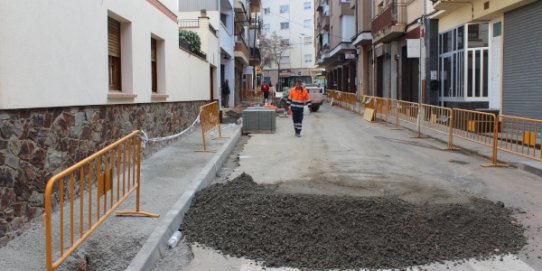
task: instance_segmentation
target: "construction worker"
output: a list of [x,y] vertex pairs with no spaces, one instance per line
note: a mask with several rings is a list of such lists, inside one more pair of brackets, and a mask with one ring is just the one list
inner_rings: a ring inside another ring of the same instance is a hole
[[296,86],[290,90],[290,92],[287,101],[288,104],[292,113],[292,117],[294,126],[295,134],[297,137],[301,137],[302,124],[303,118],[304,106],[308,105],[309,107],[311,104],[310,97],[307,90],[302,87],[302,80],[296,80]]

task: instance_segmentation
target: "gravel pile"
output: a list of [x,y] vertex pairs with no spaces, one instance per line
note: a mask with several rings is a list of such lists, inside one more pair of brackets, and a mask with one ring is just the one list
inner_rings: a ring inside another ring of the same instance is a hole
[[227,255],[262,261],[269,267],[283,266],[315,269],[398,268],[448,260],[460,260],[470,258],[484,259],[492,256],[518,252],[526,243],[523,227],[513,219],[511,210],[486,200],[474,199],[468,204],[428,205],[417,205],[393,198],[369,198],[286,194],[277,192],[275,186],[255,184],[249,175],[244,174],[230,182],[211,186],[197,194],[189,211],[186,215],[181,229],[190,242],[197,243],[216,249]]

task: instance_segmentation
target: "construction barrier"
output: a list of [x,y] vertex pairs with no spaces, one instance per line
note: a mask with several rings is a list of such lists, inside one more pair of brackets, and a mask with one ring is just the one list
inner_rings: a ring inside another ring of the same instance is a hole
[[[46,270],[51,271],[59,267],[75,249],[79,247],[135,190],[136,196],[135,211],[117,212],[117,215],[131,215],[151,217],[156,217],[160,215],[140,211],[140,186],[141,146],[140,131],[135,131],[116,142],[97,152],[52,177],[47,183],[45,193]],[[53,221],[53,204],[58,207],[58,220]],[[69,208],[64,208],[65,201],[69,202]]]
[[242,91],[241,94],[241,100],[246,101],[256,100],[263,101],[263,91],[249,90],[247,91]]
[[453,108],[454,130],[454,135],[469,141],[484,145],[492,148],[492,161],[491,165],[496,166],[497,164],[497,148],[498,140],[497,136],[498,132],[498,120],[495,114],[470,110],[460,109]]
[[542,138],[541,134],[542,130],[542,120],[533,119],[506,115],[500,115],[500,121],[501,125],[498,134],[499,141],[498,148],[500,150],[535,160],[542,161],[542,149],[541,151]]
[[419,104],[418,103],[408,102],[409,101],[396,100],[394,103],[396,108],[397,116],[397,120],[400,124],[400,122],[405,122],[407,123],[416,125],[417,124],[419,108]]
[[448,149],[453,149],[453,136],[454,118],[453,109],[451,108],[422,104],[422,111],[421,126],[440,133],[448,135]]
[[220,118],[219,114],[220,114],[218,102],[214,102],[207,104],[200,107],[200,113],[199,115],[201,128],[202,132],[203,150],[197,150],[194,152],[211,152],[207,148],[206,136],[215,129],[217,129],[219,134],[219,138],[223,138],[221,133],[220,122]]
[[422,104],[421,106],[417,103],[393,99],[348,93],[329,89],[327,94],[330,101],[346,109],[363,114],[365,119],[369,121],[379,120],[388,123],[394,123],[399,129],[404,123],[419,126],[418,133],[421,133],[421,127],[440,133],[448,135],[448,149],[454,149],[454,136],[492,148],[491,166],[502,166],[497,163],[498,150],[503,151],[542,162],[542,120],[505,115],[498,116],[494,114],[484,112]]

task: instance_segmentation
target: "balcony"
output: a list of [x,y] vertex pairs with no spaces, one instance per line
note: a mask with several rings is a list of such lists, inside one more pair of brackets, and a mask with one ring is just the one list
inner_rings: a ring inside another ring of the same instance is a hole
[[234,54],[235,58],[241,61],[246,65],[249,65],[250,60],[251,56],[250,51],[248,48],[246,43],[242,35],[236,35],[235,37],[235,41]]
[[250,65],[253,66],[257,66],[261,65],[262,60],[261,57],[261,53],[259,48],[250,48]]
[[461,1],[455,0],[432,0],[433,4],[433,8],[436,10],[440,10],[451,11],[455,10],[465,5],[471,5],[472,1],[464,0],[459,0]]
[[398,5],[396,1],[393,1],[385,10],[374,18],[372,22],[372,28],[373,42],[376,43],[383,42],[387,42],[392,40],[404,34],[405,24],[404,20],[405,16],[404,15],[405,7],[401,5]]
[[330,27],[330,17],[328,16],[324,16],[326,17],[321,17],[320,24],[321,24],[321,28],[327,31],[329,31]]

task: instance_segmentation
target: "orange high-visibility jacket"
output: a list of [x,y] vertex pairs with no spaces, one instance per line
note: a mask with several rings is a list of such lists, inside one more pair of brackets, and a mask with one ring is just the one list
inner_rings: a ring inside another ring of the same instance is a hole
[[291,107],[292,108],[301,108],[301,109],[306,105],[311,105],[310,96],[307,90],[308,89],[303,89],[299,90],[294,87],[290,91],[287,102]]

